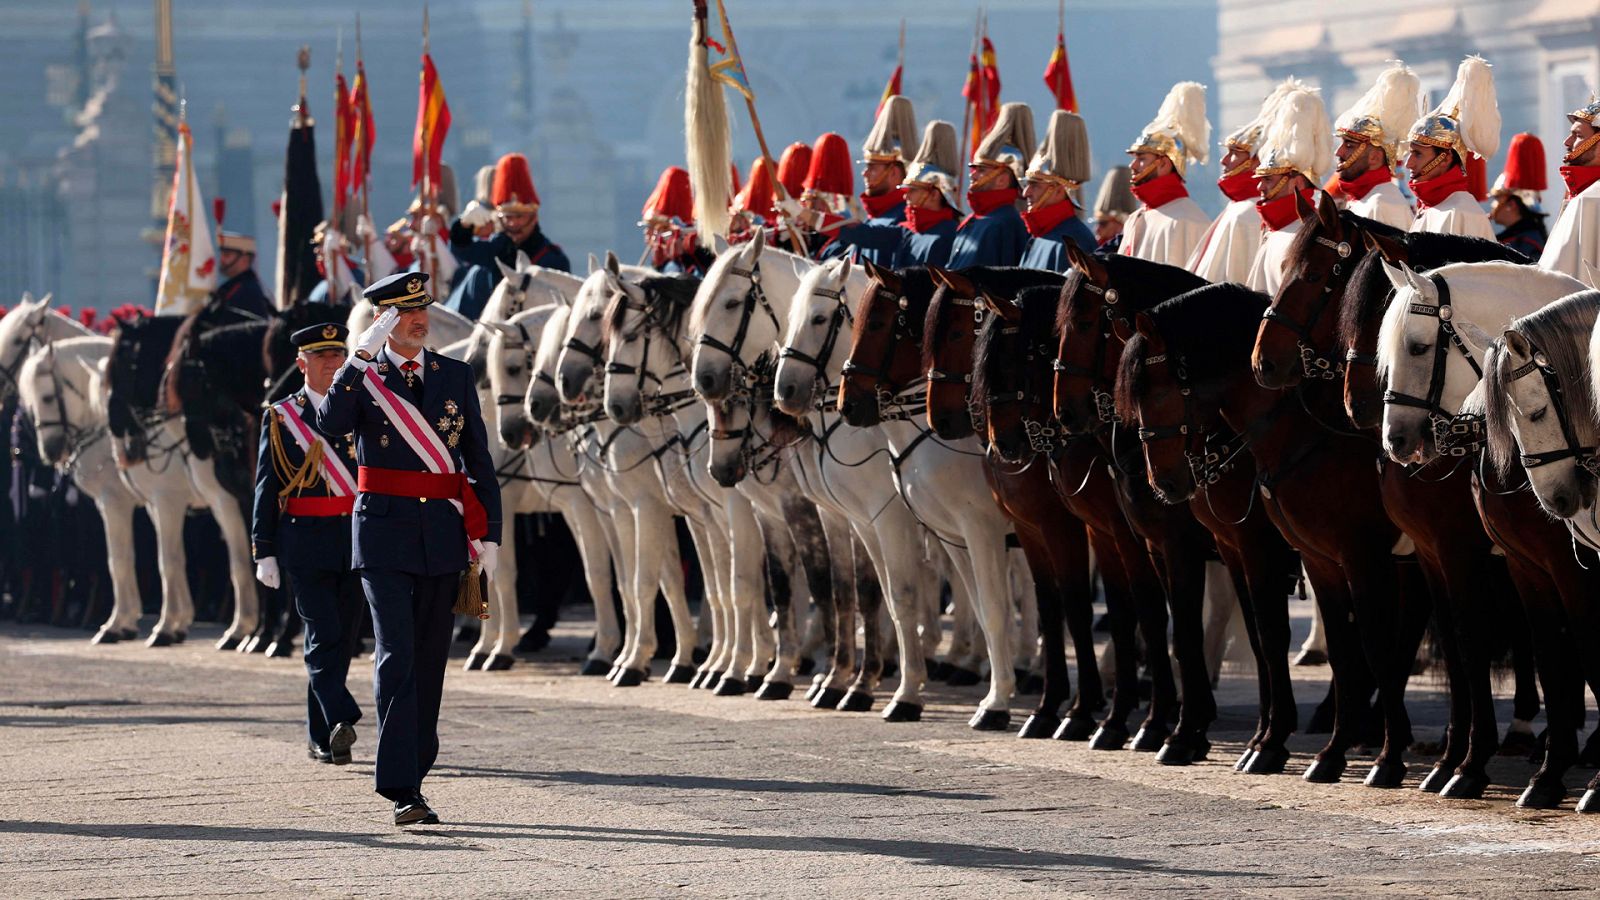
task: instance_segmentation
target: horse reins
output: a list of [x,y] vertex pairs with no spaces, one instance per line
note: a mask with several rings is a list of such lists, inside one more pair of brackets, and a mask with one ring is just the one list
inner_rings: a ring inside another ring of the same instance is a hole
[[[1307,320],[1303,323],[1296,320],[1272,303],[1263,311],[1262,320],[1288,329],[1295,334],[1304,377],[1312,379],[1335,380],[1344,377],[1345,362],[1332,359],[1317,352],[1313,342],[1311,332],[1335,296],[1334,279],[1345,275],[1343,263],[1337,262],[1332,265],[1330,274]],[[1341,260],[1348,260],[1353,252],[1351,244],[1345,241],[1336,241],[1317,235],[1313,239],[1318,243],[1333,250]]]
[[1435,273],[1428,276],[1438,291],[1438,305],[1414,302],[1408,303],[1408,313],[1436,318],[1438,322],[1428,393],[1423,398],[1386,389],[1383,395],[1384,404],[1423,409],[1427,413],[1436,447],[1441,455],[1461,457],[1481,448],[1485,439],[1484,417],[1457,413],[1453,414],[1443,409],[1440,404],[1445,384],[1445,374],[1450,348],[1454,346],[1481,380],[1482,370],[1453,325],[1449,286],[1443,277]]
[[1562,449],[1529,454],[1524,452],[1520,457],[1523,467],[1530,470],[1567,459],[1573,459],[1578,469],[1592,477],[1600,476],[1600,457],[1595,456],[1596,447],[1582,445],[1576,438],[1566,406],[1564,391],[1553,367],[1549,365],[1546,355],[1535,348],[1532,359],[1511,372],[1509,381],[1514,382],[1537,371],[1541,375],[1553,409],[1556,415],[1566,447]]

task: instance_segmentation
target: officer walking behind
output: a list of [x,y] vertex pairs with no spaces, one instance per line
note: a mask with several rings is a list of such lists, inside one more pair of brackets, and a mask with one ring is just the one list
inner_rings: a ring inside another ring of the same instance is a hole
[[335,374],[330,392],[316,407],[315,427],[326,435],[354,432],[358,469],[351,567],[358,572],[373,619],[376,642],[374,661],[379,734],[375,768],[376,791],[393,802],[395,825],[436,824],[440,821],[419,790],[438,754],[437,725],[455,602],[471,557],[476,561],[468,577],[494,575],[501,529],[500,494],[470,366],[423,348],[429,331],[427,273],[404,272],[372,284],[364,294],[382,313],[355,343],[354,354]]
[[311,428],[312,413],[328,392],[335,372],[345,362],[347,329],[339,323],[303,328],[290,336],[297,349],[296,366],[304,376],[305,387],[269,408],[262,420],[252,521],[253,553],[257,561],[257,579],[267,587],[279,590],[284,572],[304,625],[304,660],[309,679],[307,698],[308,755],[316,761],[348,765],[361,711],[345,684],[361,622],[361,595],[358,580],[350,570],[351,517],[357,486],[350,467],[354,449],[349,435],[325,437]]

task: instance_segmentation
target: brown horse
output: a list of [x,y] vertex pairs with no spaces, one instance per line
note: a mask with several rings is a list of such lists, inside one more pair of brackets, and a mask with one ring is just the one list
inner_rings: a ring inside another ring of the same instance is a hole
[[[1093,440],[1075,440],[1063,443],[1047,456],[1015,465],[1018,455],[991,451],[986,457],[988,478],[997,499],[1017,523],[1019,535],[1065,516],[1087,531],[1104,582],[1116,662],[1116,689],[1111,710],[1100,724],[1102,745],[1120,749],[1129,734],[1128,719],[1138,705],[1138,651],[1130,611],[1135,611],[1149,647],[1165,647],[1167,617],[1164,593],[1145,548],[1125,521],[1114,482],[1097,474],[1107,463]],[[995,309],[1016,309],[1007,299],[1029,284],[1053,294],[1062,280],[1057,273],[976,267],[957,273],[934,269],[935,290],[925,317],[922,359],[929,385],[927,420],[937,435],[950,440],[971,434],[976,426],[988,437],[986,405],[974,387],[976,337]],[[1097,730],[1093,717],[1101,695],[1091,632],[1093,595],[1086,568],[1050,567],[1058,579],[1079,662],[1080,690],[1054,736],[1063,740],[1088,740]],[[1177,709],[1176,687],[1166,653],[1151,658],[1152,706],[1141,730],[1150,735],[1165,733]],[[1040,707],[1054,710],[1070,688],[1060,643],[1060,622],[1049,622],[1043,585],[1038,590],[1042,628],[1046,636],[1046,695]]]
[[1374,787],[1397,787],[1405,775],[1404,750],[1411,742],[1411,726],[1402,698],[1409,665],[1394,652],[1397,573],[1391,552],[1399,533],[1384,514],[1369,441],[1325,429],[1295,395],[1264,389],[1255,382],[1250,360],[1257,324],[1267,305],[1265,296],[1237,285],[1213,285],[1178,296],[1134,317],[1134,328],[1116,327],[1125,342],[1115,391],[1118,415],[1138,426],[1151,485],[1171,502],[1190,498],[1197,488],[1193,459],[1205,457],[1204,437],[1224,424],[1236,434],[1256,461],[1259,500],[1286,540],[1300,551],[1326,625],[1338,707],[1333,734],[1303,776],[1310,782],[1333,782],[1344,773],[1347,751],[1359,740],[1357,715],[1364,706],[1368,673],[1375,678],[1385,725],[1384,743],[1365,782]]
[[[1190,500],[1190,510],[1215,539],[1241,599],[1258,665],[1261,716],[1236,769],[1253,774],[1281,773],[1289,757],[1286,741],[1299,724],[1287,662],[1289,634],[1285,589],[1296,562],[1293,552],[1255,501],[1254,460],[1223,442],[1208,449],[1199,494]],[[1054,413],[1068,432],[1108,435],[1119,426],[1112,397],[1121,344],[1112,327],[1119,321],[1128,326],[1128,317],[1175,295],[1206,284],[1185,270],[1127,257],[1095,258],[1068,248],[1072,267],[1059,299],[1055,322],[1056,352],[1052,362]],[[1145,490],[1142,461],[1132,462],[1142,476],[1130,485]],[[1130,432],[1124,432],[1123,446],[1137,446]]]

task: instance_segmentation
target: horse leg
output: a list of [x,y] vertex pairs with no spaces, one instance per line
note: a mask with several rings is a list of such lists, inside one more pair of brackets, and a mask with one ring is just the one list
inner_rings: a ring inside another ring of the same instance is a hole
[[[246,525],[246,513],[240,501],[217,480],[215,469],[216,461],[212,459],[204,462],[189,461],[197,488],[209,505],[228,552],[230,573],[235,603],[233,624],[230,629],[234,633],[253,630],[260,620],[260,603],[251,559],[249,531]],[[192,606],[186,621],[182,622],[178,632],[185,632],[193,618]]]
[[1202,603],[1202,630],[1203,652],[1208,677],[1213,687],[1219,684],[1222,667],[1233,622],[1241,616],[1241,598],[1237,592],[1237,587],[1229,569],[1223,563],[1207,561],[1206,566],[1206,586]]
[[1397,578],[1389,544],[1369,541],[1365,545],[1357,544],[1351,547],[1352,552],[1341,561],[1349,587],[1357,634],[1376,683],[1385,728],[1383,745],[1364,782],[1370,787],[1399,787],[1405,774],[1404,751],[1412,743],[1412,730],[1404,702],[1404,687],[1411,668],[1411,660],[1399,658],[1395,651],[1394,611],[1397,607]]
[[1204,652],[1203,606],[1207,580],[1207,562],[1199,545],[1188,538],[1168,539],[1163,554],[1173,626],[1172,648],[1183,693],[1177,724],[1170,735],[1142,727],[1131,746],[1133,750],[1154,751],[1170,746],[1166,753],[1176,760],[1204,760],[1211,746],[1205,734],[1216,717],[1216,704]]
[[594,646],[580,671],[584,676],[605,674],[620,647],[622,637],[613,598],[612,545],[614,538],[601,520],[597,510],[584,496],[563,504],[562,514],[577,544],[596,619]]
[[[521,626],[517,587],[518,573],[515,546],[512,546],[498,565],[495,576],[490,582],[492,618],[482,630],[492,638],[482,668],[487,671],[503,671],[515,665],[514,649],[521,636]],[[510,530],[514,541],[514,525]]]
[[1542,760],[1518,800],[1518,807],[1552,809],[1559,807],[1566,797],[1565,774],[1578,760],[1578,736],[1584,717],[1583,679],[1577,663],[1577,648],[1567,627],[1556,582],[1538,566],[1512,562],[1540,681],[1544,691],[1547,717]]
[[990,662],[990,688],[968,725],[976,730],[1005,730],[1010,724],[1009,705],[1015,690],[1015,678],[1009,625],[1011,606],[1006,589],[1006,552],[1003,533],[970,521],[963,534],[977,616]]
[[176,633],[184,610],[190,606],[183,537],[183,524],[187,509],[186,489],[179,497],[173,497],[170,492],[158,494],[149,508],[159,547],[158,566],[163,583],[161,613],[146,643],[150,647],[168,646],[175,642]]
[[879,572],[870,554],[862,553],[855,556],[854,583],[861,614],[864,650],[861,666],[842,693],[830,704],[828,691],[820,692],[813,701],[813,707],[838,709],[844,711],[870,711],[873,701],[873,694],[882,675],[884,664],[883,620],[884,587],[890,580]]
[[[623,601],[625,624],[623,645],[608,674],[609,680],[616,681],[637,656],[645,624],[645,603],[637,596],[641,586],[636,571],[638,565],[637,552],[639,520],[633,507],[618,504],[613,510],[612,520],[616,527],[620,551],[614,558],[618,564],[619,587]],[[653,578],[648,580],[650,595],[647,599],[653,610],[655,583]],[[653,615],[649,624],[653,632]]]
[[[678,667],[688,670],[694,666],[693,657],[697,639],[697,623],[688,605],[684,579],[685,575],[677,540],[676,530],[670,511],[663,508],[666,513],[662,521],[664,535],[656,551],[658,555],[659,588],[666,602],[674,634],[674,653],[669,662],[669,668]],[[653,624],[651,653],[642,657],[642,668],[648,672],[655,650]],[[697,554],[705,554],[705,546],[696,546]],[[711,539],[708,530],[704,537],[708,543]],[[706,580],[702,568],[702,581]]]
[[1347,766],[1346,756],[1361,728],[1372,690],[1373,678],[1361,654],[1360,637],[1351,621],[1350,590],[1339,562],[1306,552],[1302,561],[1306,576],[1313,587],[1324,625],[1332,680],[1331,694],[1334,700],[1334,720],[1329,739],[1303,773],[1303,780],[1315,783],[1334,783],[1339,781]]
[[100,486],[94,499],[101,516],[106,535],[107,561],[112,580],[113,606],[110,616],[92,640],[95,644],[121,641],[124,631],[136,629],[140,615],[133,542],[133,526],[134,498],[117,483],[108,481]]
[[1017,654],[1014,664],[1014,673],[1018,681],[1018,694],[1038,693],[1042,685],[1039,655],[1039,637],[1038,586],[1034,580],[1024,553],[1019,549],[1008,552],[1007,569],[1007,581],[1008,595],[1017,609],[1015,630],[1011,639]]
[[[796,552],[797,562],[805,578],[808,590],[817,610],[817,619],[825,627],[834,626],[832,586],[828,557],[829,549],[828,534],[823,515],[816,506],[797,492],[789,492],[781,498],[783,517]],[[777,662],[768,673],[756,695],[757,699],[787,699],[792,693],[794,681],[799,671],[802,650],[798,632],[798,604],[794,603],[792,592],[778,609],[780,626]]]
[[[730,660],[734,651],[734,614],[735,592],[740,589],[738,567],[743,562],[737,554],[747,551],[730,531],[726,512],[718,509],[715,523],[706,524],[690,519],[686,521],[701,567],[703,590],[702,602],[695,640],[699,642],[704,633],[709,632],[705,657],[698,666],[680,671],[675,669],[670,673],[674,681],[688,684],[691,689],[714,688],[730,670]],[[733,503],[731,494],[723,497],[724,502]]]
[[[1061,726],[1060,708],[1072,695],[1071,677],[1066,657],[1065,639],[1067,578],[1073,577],[1086,582],[1087,572],[1086,540],[1075,540],[1084,534],[1081,523],[1076,529],[1065,529],[1053,544],[1044,532],[1019,524],[1017,533],[1033,579],[1042,649],[1044,677],[1040,700],[1017,734],[1023,738],[1045,738],[1053,736]],[[1092,636],[1087,656],[1078,655],[1079,671],[1094,667]],[[1089,593],[1084,584],[1071,599],[1076,604],[1082,604]]]
[[1257,533],[1244,535],[1240,546],[1234,548],[1230,571],[1234,572],[1253,652],[1256,656],[1257,674],[1263,705],[1263,718],[1258,733],[1235,768],[1249,774],[1282,774],[1289,759],[1286,742],[1298,725],[1298,714],[1294,698],[1288,654],[1290,643],[1290,621],[1286,586],[1298,566],[1298,558],[1274,529],[1264,528]]
[[753,621],[758,615],[757,610],[764,611],[763,592],[763,570],[766,565],[767,554],[758,520],[748,499],[731,490],[727,495],[727,522],[724,533],[729,534],[732,542],[727,643],[728,650],[721,669],[722,677],[714,687],[715,693],[721,696],[741,695],[747,691],[746,677],[755,660]]
[[[1480,547],[1451,543],[1442,547],[1441,568],[1447,587],[1449,604],[1454,606],[1455,634],[1461,679],[1466,693],[1461,714],[1455,713],[1454,684],[1451,703],[1453,709],[1450,745],[1463,744],[1462,757],[1453,776],[1440,795],[1452,799],[1479,799],[1489,783],[1487,767],[1500,746],[1490,667],[1489,650],[1491,622],[1488,590],[1494,576],[1488,564],[1493,561],[1486,540]],[[1455,733],[1458,714],[1463,719],[1465,731],[1458,738]]]

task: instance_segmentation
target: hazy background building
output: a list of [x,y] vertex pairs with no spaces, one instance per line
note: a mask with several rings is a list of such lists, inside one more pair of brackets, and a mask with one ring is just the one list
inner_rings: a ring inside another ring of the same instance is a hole
[[[682,162],[682,83],[692,6],[683,0],[436,0],[430,4],[432,49],[455,120],[444,151],[466,197],[476,168],[513,149],[530,154],[542,199],[545,229],[580,265],[586,254],[616,247],[626,256],[639,250],[638,210],[662,167]],[[157,250],[150,240],[152,62],[155,54],[152,0],[6,0],[0,18],[0,210],[0,303],[10,304],[22,290],[55,290],[63,303],[104,306],[149,301]],[[400,216],[408,202],[422,4],[376,4],[339,0],[173,0],[175,63],[196,145],[197,169],[208,197],[225,197],[229,228],[254,231],[261,248],[258,269],[269,272],[276,252],[272,204],[280,189],[299,45],[312,46],[309,105],[317,121],[325,198],[331,187],[331,114],[336,43],[341,32],[346,76],[353,76],[356,11],[362,10],[362,40],[376,120],[373,215],[380,227]],[[916,103],[919,122],[936,117],[959,121],[977,3],[972,0],[727,0],[772,149],[834,129],[858,144],[894,63],[900,19],[907,19],[905,91]],[[1217,0],[1068,0],[1067,37],[1074,78],[1093,141],[1096,172],[1116,163],[1173,81],[1207,81],[1229,51],[1219,46]],[[1002,77],[1002,100],[1029,102],[1041,126],[1052,105],[1041,75],[1055,38],[1056,0],[996,0],[985,5]],[[743,172],[757,151],[741,105],[729,103],[736,113],[735,156]],[[1210,167],[1191,177],[1201,204],[1218,208]],[[1243,14],[1225,0],[1222,24]]]

